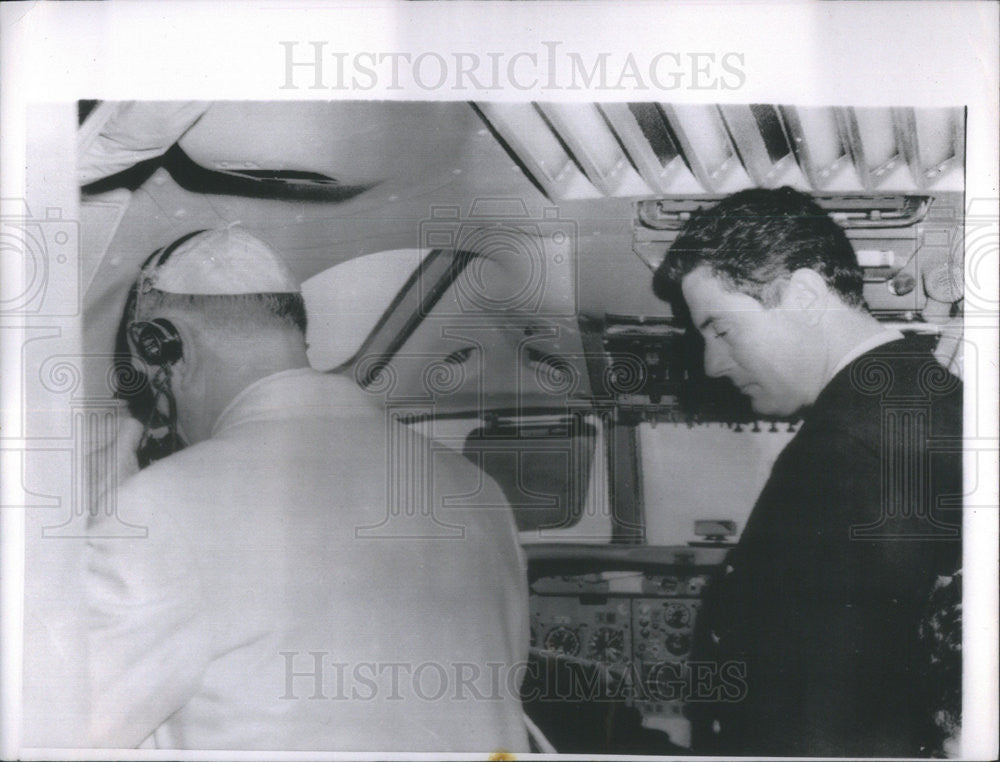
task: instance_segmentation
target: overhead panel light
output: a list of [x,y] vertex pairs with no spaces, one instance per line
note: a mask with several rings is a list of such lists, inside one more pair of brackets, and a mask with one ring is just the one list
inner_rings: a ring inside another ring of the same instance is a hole
[[801,186],[805,185],[804,179],[798,171],[781,118],[774,106],[766,105],[720,105],[719,109],[739,156],[747,173],[756,185],[764,187],[773,187],[786,184]]
[[593,198],[601,195],[586,178],[535,106],[530,103],[484,103],[476,103],[479,110],[551,199]]
[[771,161],[777,163],[792,154],[791,148],[784,125],[776,106],[763,104],[752,104],[748,108],[760,133]]
[[641,178],[631,164],[618,140],[596,105],[592,103],[538,103],[537,108],[559,137],[592,183],[607,196],[640,196],[652,194],[652,190]]
[[684,158],[693,173],[707,192],[729,192],[745,188],[752,183],[738,158],[721,115],[715,106],[687,104],[661,104],[668,123],[676,136]]
[[799,166],[815,191],[835,185],[839,191],[860,189],[860,185],[850,175],[851,163],[839,130],[834,109],[827,107],[809,107],[805,108],[781,106],[779,112],[788,131],[792,148]]
[[908,166],[914,185],[921,189],[934,185],[939,187],[950,184],[946,178],[951,178],[955,189],[961,189],[963,182],[961,171],[964,167],[964,139],[963,122],[964,114],[962,108],[930,108],[926,109],[894,108],[892,113],[897,142]]
[[865,149],[869,170],[876,176],[883,175],[895,166],[899,158],[890,109],[886,108],[858,108],[850,110],[855,114],[861,139]]
[[661,109],[656,103],[606,103],[600,105],[600,109],[617,136],[631,161],[647,185],[658,193],[699,193],[702,189],[680,155],[680,149]]
[[928,183],[937,183],[950,169],[961,168],[964,163],[964,132],[963,128],[964,114],[962,108],[929,108],[913,110],[919,156],[919,163],[923,176]]
[[868,171],[868,166],[863,145],[862,144],[858,125],[853,110],[845,108],[836,108],[834,111],[837,129],[841,142],[848,155],[863,189],[869,192],[872,188],[873,184]]
[[912,181],[917,188],[921,189],[927,186],[927,179],[922,171],[920,155],[917,138],[916,122],[914,108],[893,108],[892,113],[893,123],[898,147],[909,169]]
[[[894,170],[900,168],[903,162],[897,143],[897,132],[894,126],[891,109],[886,108],[841,108],[836,110],[842,138],[850,154],[860,181],[867,192],[881,185],[898,185],[899,178],[887,183]],[[902,182],[906,184],[907,180],[903,178]]]
[[676,136],[668,123],[661,107],[655,103],[631,103],[626,106],[622,104],[607,104],[606,108],[627,108],[627,112],[632,115],[635,122],[648,142],[648,146],[653,152],[661,168],[665,169],[683,161],[680,155],[680,149]]
[[761,186],[768,186],[768,178],[772,174],[774,166],[760,131],[750,109],[745,106],[720,106],[719,109],[745,169],[755,184]]

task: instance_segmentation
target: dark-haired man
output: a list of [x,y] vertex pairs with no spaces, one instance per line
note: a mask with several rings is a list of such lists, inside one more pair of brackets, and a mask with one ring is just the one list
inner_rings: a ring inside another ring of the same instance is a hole
[[[107,516],[96,517],[90,528],[88,581],[90,693],[89,746],[189,749],[352,751],[516,751],[528,747],[514,669],[527,658],[527,597],[525,572],[511,513],[497,487],[457,454],[430,456],[425,440],[393,421],[350,378],[318,373],[308,367],[300,287],[273,249],[239,227],[192,235],[152,257],[140,275],[128,333],[134,355],[152,378],[155,394],[187,445],[122,482],[116,493],[117,518],[146,529],[146,537],[122,538],[101,531]],[[434,517],[450,532],[420,532],[394,525],[390,516]],[[442,504],[480,488],[494,510],[464,510]]]
[[663,298],[683,303],[704,340],[706,374],[731,380],[762,416],[802,416],[804,424],[778,459],[741,536],[705,601],[695,658],[736,662],[745,673],[747,691],[732,703],[693,706],[697,751],[760,755],[910,756],[926,752],[933,740],[923,689],[917,630],[937,574],[954,571],[960,552],[957,512],[961,493],[960,455],[954,450],[961,434],[961,386],[921,344],[881,325],[867,311],[862,295],[862,273],[844,231],[812,199],[792,189],[742,191],[691,217],[654,277],[654,289]]

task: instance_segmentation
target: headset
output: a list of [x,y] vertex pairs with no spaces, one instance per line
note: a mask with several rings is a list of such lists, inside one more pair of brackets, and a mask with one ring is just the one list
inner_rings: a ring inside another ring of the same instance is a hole
[[[144,429],[137,451],[140,468],[183,448],[183,443],[177,431],[176,403],[170,387],[172,368],[183,356],[183,344],[179,333],[172,322],[164,318],[156,318],[146,321],[136,319],[141,313],[142,296],[153,290],[152,276],[181,245],[205,231],[199,230],[184,235],[166,247],[157,250],[143,263],[138,280],[133,286],[126,309],[127,328],[126,333],[130,351],[144,363],[155,370],[148,383],[153,396],[144,417]],[[160,411],[160,400],[166,402],[167,412]]]
[[154,252],[143,264],[137,284],[135,299],[128,329],[129,338],[136,353],[141,360],[154,367],[168,367],[180,360],[183,354],[182,342],[176,327],[168,319],[158,318],[148,321],[135,321],[135,317],[140,314],[140,303],[143,296],[153,290],[151,275],[166,263],[172,254],[181,246],[194,237],[206,231],[199,230],[184,235],[169,245]]
[[176,328],[169,320],[158,318],[147,322],[137,322],[129,325],[129,337],[139,358],[150,365],[160,367],[171,366],[183,357],[183,350],[181,340]]

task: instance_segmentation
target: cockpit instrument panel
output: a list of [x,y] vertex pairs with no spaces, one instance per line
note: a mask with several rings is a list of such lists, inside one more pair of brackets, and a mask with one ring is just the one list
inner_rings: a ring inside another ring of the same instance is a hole
[[689,662],[696,621],[710,570],[700,567],[688,567],[675,572],[617,571],[536,577],[531,583],[531,646],[543,653],[601,665],[611,693],[640,711],[645,726],[666,731],[679,743],[689,730],[683,713],[696,679],[704,680],[704,675],[694,675]]

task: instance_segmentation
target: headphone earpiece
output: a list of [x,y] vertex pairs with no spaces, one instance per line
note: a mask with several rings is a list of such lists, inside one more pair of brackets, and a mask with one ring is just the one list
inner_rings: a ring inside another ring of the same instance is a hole
[[166,367],[180,360],[182,356],[182,341],[174,325],[167,319],[157,318],[152,320],[134,323],[129,327],[129,335],[140,359],[152,366]]

